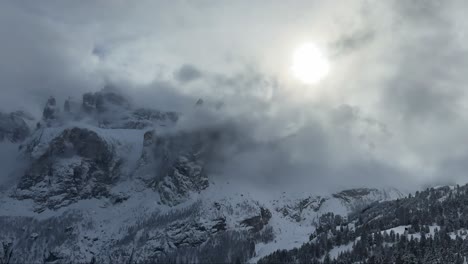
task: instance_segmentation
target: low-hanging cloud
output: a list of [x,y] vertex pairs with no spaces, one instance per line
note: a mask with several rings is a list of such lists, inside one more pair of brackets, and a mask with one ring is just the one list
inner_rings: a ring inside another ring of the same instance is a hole
[[[465,163],[468,151],[463,143],[468,131],[467,96],[465,89],[468,51],[464,46],[468,37],[463,31],[468,24],[463,11],[468,5],[462,1],[346,1],[296,1],[287,4],[268,1],[237,1],[228,3],[172,1],[164,2],[144,1],[135,6],[125,1],[79,2],[74,3],[5,1],[0,4],[0,58],[0,110],[11,111],[22,108],[37,114],[50,94],[59,98],[78,97],[85,92],[98,90],[107,83],[114,83],[138,105],[184,113],[180,128],[191,129],[228,123],[242,133],[241,148],[223,149],[230,157],[212,168],[222,176],[261,186],[281,187],[288,185],[312,190],[344,188],[348,187],[394,185],[411,188],[435,182],[464,182]],[[331,55],[332,69],[327,79],[315,86],[309,87],[290,80],[287,70],[292,49],[303,41],[315,41]],[[195,102],[202,97],[204,104],[195,108]]]

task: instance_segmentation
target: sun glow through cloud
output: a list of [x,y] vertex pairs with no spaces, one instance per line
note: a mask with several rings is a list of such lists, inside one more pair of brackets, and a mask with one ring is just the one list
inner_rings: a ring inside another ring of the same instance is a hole
[[309,84],[316,84],[328,75],[330,68],[329,61],[325,55],[315,44],[311,43],[305,43],[297,48],[293,54],[293,58],[291,70],[294,77],[304,83]]

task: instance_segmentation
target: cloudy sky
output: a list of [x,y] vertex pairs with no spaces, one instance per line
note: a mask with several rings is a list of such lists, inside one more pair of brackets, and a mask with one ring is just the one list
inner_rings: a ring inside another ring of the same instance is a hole
[[[125,90],[137,104],[187,113],[198,98],[203,98],[207,105],[223,105],[222,110],[208,114],[224,120],[232,120],[252,141],[255,148],[232,157],[225,167],[225,173],[253,184],[274,186],[285,182],[310,189],[392,185],[405,188],[412,188],[439,183],[466,183],[468,179],[468,119],[466,86],[468,82],[468,25],[466,1],[396,0],[374,1],[366,0],[216,1],[212,0],[160,1],[30,1],[0,1],[0,111],[11,111],[19,108],[38,114],[47,97],[53,94],[59,99],[71,96],[78,98],[83,92],[100,90],[106,83],[115,84]],[[327,56],[330,66],[329,74],[316,84],[305,84],[291,76],[292,53],[304,43],[314,43]]]

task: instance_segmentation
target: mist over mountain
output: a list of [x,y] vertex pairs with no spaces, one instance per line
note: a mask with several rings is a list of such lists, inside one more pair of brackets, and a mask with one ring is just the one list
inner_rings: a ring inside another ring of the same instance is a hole
[[[383,238],[377,242],[372,240],[378,232],[407,228],[418,237],[429,226],[431,239],[445,242],[432,248],[436,251],[449,244],[455,259],[430,256],[431,261],[446,263],[464,259],[464,222],[453,228],[444,212],[420,216],[433,207],[462,206],[454,197],[464,199],[468,151],[464,141],[468,133],[467,94],[466,3],[462,1],[312,1],[295,0],[290,3],[259,1],[212,2],[202,1],[140,2],[136,4],[118,0],[97,2],[9,1],[0,2],[0,223],[0,263],[137,263],[324,262],[337,263],[422,260],[422,255],[407,247],[420,247],[421,240]],[[386,210],[408,211],[409,218],[390,219]],[[377,230],[369,212],[380,212],[383,219]],[[366,245],[358,241],[364,234],[373,237]],[[435,223],[442,234],[433,235]],[[334,221],[331,228],[321,222]],[[345,231],[346,243],[340,240]]]
[[[70,96],[78,101],[85,92],[97,92],[110,83],[118,87],[133,100],[135,105],[191,114],[191,107],[199,98],[223,111],[216,112],[217,119],[232,119],[245,131],[261,141],[286,141],[276,155],[286,155],[298,178],[307,183],[320,180],[333,189],[337,182],[347,182],[343,186],[363,181],[375,185],[392,185],[404,180],[411,190],[425,184],[463,182],[465,150],[460,149],[459,138],[466,133],[463,84],[466,52],[463,47],[464,3],[459,1],[442,4],[436,1],[403,3],[388,1],[380,3],[352,1],[344,5],[328,1],[298,1],[284,12],[282,5],[277,3],[249,3],[242,1],[225,5],[230,15],[223,15],[223,4],[191,3],[145,3],[129,9],[126,3],[63,4],[55,3],[19,3],[7,1],[2,4],[2,33],[5,37],[0,50],[2,59],[0,75],[2,91],[0,107],[5,113],[23,110],[39,118],[45,101],[52,95],[61,103]],[[327,49],[332,63],[331,75],[318,85],[309,87],[287,77],[290,51],[294,46],[311,39]],[[450,154],[440,152],[442,148],[457,150]],[[310,175],[311,165],[317,173]],[[239,14],[246,16],[239,22]]]

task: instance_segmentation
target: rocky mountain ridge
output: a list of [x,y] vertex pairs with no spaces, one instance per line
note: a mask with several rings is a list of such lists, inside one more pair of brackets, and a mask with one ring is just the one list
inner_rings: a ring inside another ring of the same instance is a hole
[[41,119],[34,128],[26,122],[24,116],[6,116],[0,127],[5,139],[20,145],[18,154],[25,162],[26,168],[14,186],[6,190],[0,197],[0,240],[3,244],[3,263],[102,263],[128,262],[143,263],[175,261],[182,262],[216,262],[253,261],[280,248],[288,249],[306,242],[310,233],[314,230],[320,216],[328,212],[345,215],[374,203],[403,197],[396,189],[355,189],[319,196],[308,193],[302,193],[261,196],[255,191],[247,188],[237,189],[222,180],[211,177],[208,164],[216,157],[220,148],[238,136],[223,127],[213,127],[184,131],[175,130],[180,114],[134,107],[129,101],[114,91],[104,90],[99,92],[84,94],[81,102],[66,100],[62,108],[53,97],[48,99]]

